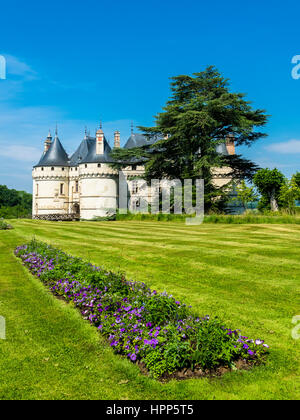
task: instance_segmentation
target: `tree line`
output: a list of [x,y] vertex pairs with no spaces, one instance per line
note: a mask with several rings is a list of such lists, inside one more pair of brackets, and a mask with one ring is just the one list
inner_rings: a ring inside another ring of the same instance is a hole
[[261,169],[253,176],[253,186],[248,186],[244,180],[236,186],[237,196],[235,200],[240,202],[246,211],[251,202],[258,201],[258,210],[263,211],[272,211],[276,212],[280,210],[285,210],[292,215],[296,212],[296,203],[300,198],[300,172],[295,173],[290,179],[287,178],[276,168],[272,170],[267,168],[265,169]]
[[4,185],[0,185],[0,218],[4,218],[8,219],[13,218],[24,218],[31,217],[32,213],[32,194],[28,193],[24,191],[19,191],[11,189]]

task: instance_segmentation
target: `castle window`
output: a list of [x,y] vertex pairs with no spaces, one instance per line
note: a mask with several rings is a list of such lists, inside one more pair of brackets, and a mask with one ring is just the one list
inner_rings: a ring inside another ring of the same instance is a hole
[[78,194],[79,188],[79,183],[77,180],[75,186],[75,190]]
[[86,169],[88,167],[86,163],[85,166]]
[[39,194],[39,184],[36,184],[36,196],[40,195]]
[[64,184],[60,184],[60,194],[63,195],[64,193]]
[[42,166],[41,171],[44,171],[44,168]]
[[54,167],[53,168],[52,166],[51,171],[54,171]]
[[65,168],[62,168],[62,170],[63,172]]
[[132,168],[133,171],[136,171],[137,170],[137,166],[135,165],[133,165]]
[[76,171],[79,169],[76,167],[75,170]]
[[138,186],[138,182],[137,181],[133,181],[132,184],[132,194],[137,194],[139,190]]
[[98,168],[101,168],[101,164],[98,164]]

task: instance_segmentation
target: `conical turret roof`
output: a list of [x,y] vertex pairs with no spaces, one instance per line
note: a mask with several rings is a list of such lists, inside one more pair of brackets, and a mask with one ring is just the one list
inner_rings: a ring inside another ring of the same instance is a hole
[[57,135],[53,141],[48,151],[44,154],[43,155],[38,164],[37,167],[46,166],[44,167],[51,166],[69,166],[69,160],[68,156],[59,139]]

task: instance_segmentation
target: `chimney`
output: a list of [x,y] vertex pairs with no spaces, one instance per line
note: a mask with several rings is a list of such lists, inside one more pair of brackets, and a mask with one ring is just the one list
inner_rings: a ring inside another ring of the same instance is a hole
[[120,148],[120,133],[121,132],[117,131],[114,134],[114,147],[116,148]]
[[97,131],[96,136],[96,154],[99,155],[103,155],[104,153],[104,133],[102,129],[101,128]]
[[232,134],[227,137],[226,142],[227,152],[228,150],[229,155],[234,155],[236,154],[235,147],[235,139],[233,135]]
[[44,154],[46,154],[50,147],[52,143],[52,138],[50,130],[49,129],[49,133],[47,138],[44,143]]

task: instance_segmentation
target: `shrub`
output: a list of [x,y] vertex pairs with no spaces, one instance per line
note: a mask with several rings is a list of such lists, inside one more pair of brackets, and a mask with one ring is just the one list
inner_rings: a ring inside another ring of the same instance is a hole
[[196,349],[192,356],[193,363],[201,365],[204,368],[209,368],[211,369],[221,364],[230,365],[231,361],[234,360],[237,349],[235,342],[232,337],[222,325],[220,321],[216,319],[211,321],[207,320],[203,321],[201,328],[198,329],[196,336]]
[[0,219],[0,230],[7,230],[12,229],[12,226],[6,222],[5,223],[4,219]]

